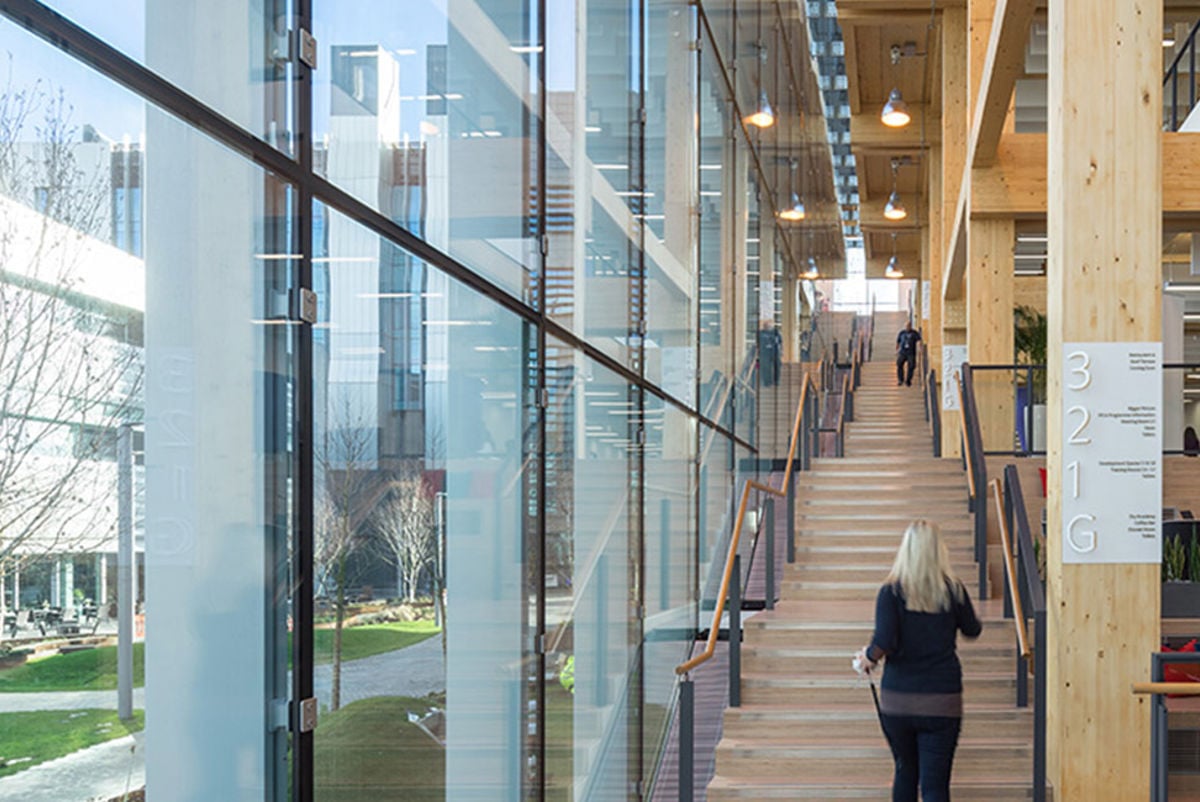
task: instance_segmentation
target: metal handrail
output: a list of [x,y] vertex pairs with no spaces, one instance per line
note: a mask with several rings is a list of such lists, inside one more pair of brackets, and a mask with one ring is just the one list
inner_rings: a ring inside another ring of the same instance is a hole
[[792,481],[793,468],[803,415],[809,391],[812,386],[811,378],[805,374],[793,426],[782,487],[778,489],[751,479],[745,481],[741,496],[720,585],[714,607],[713,618],[705,648],[701,653],[676,666],[675,671],[677,675],[687,674],[713,657],[719,634],[720,620],[729,596],[730,584],[738,551],[751,491],[756,490],[780,498],[786,498]]
[[[1030,528],[1019,476],[1015,465],[1009,464],[1004,468],[1004,487],[1005,509],[999,520],[1008,525],[1014,537],[1019,562],[1017,566],[1018,592],[1012,596],[1022,614],[1031,614],[1034,620],[1034,636],[1032,648],[1034,678],[1033,795],[1035,802],[1044,802],[1046,795],[1046,729],[1048,632],[1045,594],[1036,559],[1032,532]],[[1028,706],[1029,658],[1019,654],[1016,661],[1017,707]]]
[[969,441],[966,414],[966,408],[962,378],[960,374],[956,378],[959,406],[961,430],[964,452],[964,460],[966,467],[972,501],[978,497],[977,486],[975,481],[973,461],[965,453],[968,448]]
[[1152,695],[1151,708],[1150,754],[1151,760],[1151,802],[1166,802],[1169,795],[1168,785],[1169,765],[1168,760],[1169,718],[1165,700],[1166,694],[1193,696],[1200,695],[1200,683],[1180,682],[1164,682],[1165,668],[1171,664],[1195,664],[1197,660],[1196,652],[1156,652],[1151,654],[1151,682],[1135,682],[1131,684],[1131,693]]
[[1171,87],[1170,131],[1179,131],[1178,98],[1178,86],[1179,70],[1184,54],[1189,54],[1190,62],[1188,75],[1190,80],[1189,111],[1196,106],[1196,40],[1197,34],[1200,30],[1200,21],[1197,21],[1191,29],[1183,46],[1179,50],[1172,62],[1165,72],[1163,81],[1164,93],[1169,82]]
[[1014,608],[1014,624],[1021,657],[1027,658],[1031,656],[1026,625],[1026,619],[1022,606],[1013,557],[1010,533],[1006,520],[1004,503],[1000,479],[993,479],[990,484],[997,511],[1001,541],[1004,554],[1004,565],[1008,588],[1012,596],[1012,604]]

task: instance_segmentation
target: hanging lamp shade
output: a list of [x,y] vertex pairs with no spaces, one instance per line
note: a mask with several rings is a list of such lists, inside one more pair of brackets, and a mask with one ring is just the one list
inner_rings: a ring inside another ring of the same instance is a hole
[[806,217],[806,210],[803,202],[797,193],[793,191],[791,197],[791,204],[788,208],[781,210],[778,214],[780,219],[788,221],[803,221]]
[[892,221],[898,221],[906,219],[907,212],[897,192],[893,190],[890,195],[883,212],[885,218]]
[[894,279],[899,279],[904,277],[902,270],[900,270],[897,264],[897,257],[893,255],[887,264],[884,277]]
[[817,263],[814,257],[809,256],[807,262],[807,269],[802,275],[802,277],[809,280],[813,280],[819,278],[819,271]]
[[752,113],[744,118],[745,123],[764,129],[771,127],[775,121],[775,117],[765,89],[761,89],[759,95],[759,99],[756,110]]
[[899,128],[908,125],[911,121],[911,115],[907,104],[904,100],[898,88],[892,88],[887,101],[881,112],[881,120],[887,127]]

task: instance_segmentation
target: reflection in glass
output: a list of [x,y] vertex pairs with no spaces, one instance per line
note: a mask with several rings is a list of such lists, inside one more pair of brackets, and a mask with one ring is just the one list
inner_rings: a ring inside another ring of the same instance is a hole
[[316,595],[315,602],[316,692],[325,714],[315,742],[318,800],[517,799],[525,784],[525,745],[514,725],[535,701],[527,653],[530,599],[523,570],[525,513],[522,501],[536,475],[536,463],[526,459],[529,392],[523,381],[528,332],[521,320],[339,214],[317,208],[326,225],[315,250],[323,314],[314,334]]

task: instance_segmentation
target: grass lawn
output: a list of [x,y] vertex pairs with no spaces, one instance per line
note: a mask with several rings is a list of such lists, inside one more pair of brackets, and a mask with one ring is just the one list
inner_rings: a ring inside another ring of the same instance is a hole
[[74,752],[81,749],[111,740],[142,729],[144,725],[143,711],[136,711],[134,720],[128,727],[119,720],[115,711],[87,709],[88,710],[16,712],[0,714],[0,777],[5,777],[39,764]]
[[[350,661],[407,647],[428,639],[440,632],[433,621],[414,621],[356,626],[343,630],[343,661]],[[314,659],[317,664],[327,664],[332,662],[334,629],[317,629],[314,633]]]
[[[110,646],[52,656],[0,671],[0,693],[17,692],[98,690],[115,690],[117,686],[116,646]],[[431,620],[367,625],[348,628],[343,631],[343,661],[350,661],[411,646],[436,635],[439,631]],[[322,665],[332,662],[333,630],[315,630],[315,662]],[[134,643],[134,682],[136,687],[144,686],[144,643]]]
[[408,720],[409,711],[423,716],[430,707],[424,700],[397,696],[365,699],[347,705],[335,712],[323,714],[315,738],[314,772],[317,797],[324,802],[376,802],[381,799],[403,798],[407,802],[445,802],[445,750]]

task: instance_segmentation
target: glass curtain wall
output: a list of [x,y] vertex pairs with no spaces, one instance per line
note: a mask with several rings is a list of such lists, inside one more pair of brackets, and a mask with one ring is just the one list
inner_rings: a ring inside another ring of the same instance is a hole
[[[11,65],[0,89],[0,296],[6,315],[0,371],[0,755],[16,754],[3,739],[42,744],[0,767],[0,798],[111,799],[143,789],[147,800],[582,800],[650,798],[677,700],[675,665],[687,657],[721,568],[739,488],[791,420],[789,389],[765,427],[759,330],[786,323],[782,289],[796,267],[775,219],[796,138],[783,110],[800,106],[774,60],[788,47],[780,2],[691,4],[688,0],[412,0],[224,0],[209,4],[11,0],[0,13],[0,45]],[[764,90],[779,113],[774,130],[744,123]],[[55,770],[56,757],[94,770]]]

